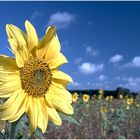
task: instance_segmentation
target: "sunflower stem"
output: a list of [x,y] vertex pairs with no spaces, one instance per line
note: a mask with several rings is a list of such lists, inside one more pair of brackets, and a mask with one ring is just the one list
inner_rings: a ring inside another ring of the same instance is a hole
[[10,139],[15,139],[16,128],[18,121],[14,122],[11,124]]

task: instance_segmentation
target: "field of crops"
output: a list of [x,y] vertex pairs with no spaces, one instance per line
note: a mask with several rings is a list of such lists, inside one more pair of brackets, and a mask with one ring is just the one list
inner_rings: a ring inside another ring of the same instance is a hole
[[[49,122],[47,130],[44,135],[43,135],[39,129],[33,134],[32,135],[29,131],[29,124],[27,118],[28,117],[23,116],[18,124],[16,136],[16,138],[45,138],[52,139],[50,138],[65,139],[88,139],[113,138],[120,138],[118,139],[125,138],[140,138],[140,95],[138,94],[135,98],[121,95],[120,94],[118,98],[114,98],[113,96],[108,96],[104,97],[104,91],[100,90],[98,95],[89,96],[88,94],[81,94],[79,95],[75,92],[73,95],[73,106],[75,110],[75,112],[73,116],[72,117],[76,120],[78,124],[69,122],[69,121],[64,120],[62,124],[62,126],[56,126],[50,122]],[[10,129],[10,125],[11,124],[7,123],[4,134],[6,138],[7,136],[8,138],[8,130]]]
[[79,97],[77,93],[73,93],[73,105],[75,109],[75,112],[74,117],[80,124],[80,126],[75,124],[64,121],[62,127],[57,127],[50,124],[48,128],[48,130],[45,135],[45,138],[63,138],[68,139],[66,138],[72,139],[70,138],[79,139],[84,139],[97,138],[95,139],[102,138],[140,138],[140,99],[139,94],[134,100],[134,98],[126,96],[124,97],[121,95],[116,99],[113,98],[113,96],[107,96],[105,99],[102,95],[102,91],[101,93],[100,91],[99,96],[93,96],[89,98],[89,96],[88,95],[84,95]]

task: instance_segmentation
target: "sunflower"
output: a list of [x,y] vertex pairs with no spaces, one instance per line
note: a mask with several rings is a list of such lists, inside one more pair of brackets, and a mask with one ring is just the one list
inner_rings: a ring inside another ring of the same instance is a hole
[[98,95],[98,100],[100,100],[104,97],[102,95]]
[[77,92],[74,92],[73,96],[72,97],[73,102],[76,102],[78,100],[78,96]]
[[127,99],[127,104],[129,105],[134,103],[134,101],[132,97]]
[[111,108],[111,112],[114,113],[115,111],[115,109],[113,108]]
[[110,101],[111,101],[115,98],[113,96],[109,96]]
[[123,95],[121,93],[119,96],[120,99],[123,99]]
[[140,107],[140,103],[139,105],[137,102],[136,107]]
[[108,96],[104,99],[106,99],[107,102],[109,100],[109,96]]
[[49,119],[56,125],[61,125],[62,121],[57,111],[59,111],[68,114],[73,114],[74,111],[71,105],[72,101],[72,97],[70,93],[66,89],[68,82],[72,82],[72,78],[68,75],[57,69],[62,65],[68,62],[64,55],[60,51],[61,47],[58,38],[56,34],[56,29],[54,26],[48,27],[45,34],[43,38],[39,41],[36,31],[32,24],[28,21],[25,22],[26,33],[25,33],[17,27],[10,24],[6,25],[6,29],[9,43],[11,47],[11,50],[15,56],[15,59],[4,55],[0,55],[0,98],[8,98],[5,103],[0,105],[0,109],[1,113],[0,116],[0,120],[7,120],[10,122],[14,122],[18,120],[25,112],[29,118],[30,122],[30,126],[32,133],[38,127],[42,130],[43,134],[46,130]]
[[102,106],[100,109],[101,113],[106,113],[107,111],[107,107],[106,106]]
[[126,110],[129,110],[131,108],[128,106],[126,106]]
[[100,95],[103,95],[104,93],[105,92],[101,89],[98,91]]
[[88,101],[90,97],[89,95],[85,94],[83,96],[83,100],[84,102],[88,102]]

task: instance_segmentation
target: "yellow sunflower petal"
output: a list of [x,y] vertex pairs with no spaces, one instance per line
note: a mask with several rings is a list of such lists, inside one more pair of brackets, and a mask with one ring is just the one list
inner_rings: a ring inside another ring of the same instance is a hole
[[38,116],[39,110],[37,100],[39,99],[35,98],[34,99],[34,112],[35,118],[34,116],[34,121],[37,127],[38,120]]
[[[60,103],[61,100],[55,101],[57,100],[53,99],[54,98],[49,96],[49,99],[47,96],[47,101],[51,102],[55,109],[56,108],[58,110],[67,114],[73,114],[74,112],[74,111],[71,105],[70,104],[66,104],[66,102],[62,102]],[[57,97],[56,99],[58,99]]]
[[21,30],[17,27],[11,24],[7,24],[6,27],[7,34],[9,39],[13,39],[20,43],[21,46],[25,46],[26,44],[26,35],[21,31],[23,30]]
[[55,71],[51,74],[53,74],[53,78],[56,79],[57,79],[69,82],[73,82],[72,78],[68,75],[61,71]]
[[53,123],[57,125],[61,125],[62,123],[61,119],[56,110],[54,109],[56,108],[48,108],[47,106],[47,110],[48,112],[49,118]]
[[45,95],[50,94],[55,97],[54,98],[56,97],[59,98],[63,99],[63,101],[66,101],[68,103],[72,103],[72,96],[70,92],[63,88],[59,88],[55,86],[52,84],[49,89],[48,93]]
[[53,85],[59,88],[66,89],[68,82],[67,81],[63,81],[58,79],[53,79],[52,84]]
[[16,62],[14,58],[10,58],[9,56],[4,55],[0,55],[0,70],[3,70],[7,72],[7,71],[14,72],[18,69],[17,64],[16,66]]
[[18,42],[17,41],[13,39],[9,39],[8,41],[10,45],[15,56],[16,62],[18,66],[19,67],[23,67],[26,60],[27,61],[29,58],[29,54],[27,50],[22,47],[18,47],[20,46]]
[[28,47],[30,51],[35,47],[38,45],[38,37],[36,31],[34,27],[30,22],[26,20],[25,24],[27,35],[27,37]]
[[8,24],[7,26],[6,24],[6,28],[7,34],[9,39],[8,40],[10,44],[12,51],[14,54],[16,58],[16,62],[19,62],[16,64],[20,67],[23,67],[25,60],[26,62],[29,58],[29,56],[26,40],[26,35],[17,27],[13,25]]
[[32,132],[34,132],[37,126],[38,118],[38,112],[39,114],[37,102],[36,100],[38,99],[33,98],[35,97],[29,96],[28,97],[27,105],[29,105],[25,107],[27,107],[26,110],[27,113],[30,120],[30,127]]
[[19,89],[21,89],[21,82],[20,77],[18,72],[8,72],[0,69],[0,81],[1,79],[0,86],[0,91],[1,91],[0,93],[0,97],[4,98],[7,97],[11,96],[13,93],[14,92],[18,90]]
[[15,82],[11,81],[12,82],[7,82],[0,85],[0,89],[1,93],[0,91],[0,97],[3,98],[8,97],[12,94],[14,94],[12,93],[18,89],[21,89],[21,85],[20,81],[16,80]]
[[6,120],[13,119],[11,118],[15,115],[23,101],[26,95],[26,94],[21,91],[21,94],[20,92],[16,98],[15,97],[15,102],[13,102],[13,104],[9,107],[2,111],[2,113],[0,115],[0,119],[2,120]]
[[37,49],[36,53],[38,58],[43,58],[47,51],[54,36],[56,31],[56,28],[54,27],[49,27],[47,30],[46,34],[45,35],[41,41],[40,42],[37,48]]
[[12,105],[16,98],[19,93],[20,93],[21,89],[19,90],[17,90],[11,94],[11,95],[7,100],[7,101],[3,103],[5,104],[0,104],[0,110],[5,109]]
[[56,56],[58,57],[54,57],[54,59],[49,60],[51,61],[47,61],[51,69],[53,69],[57,68],[66,63],[68,63],[68,62],[65,56],[61,53],[58,53],[60,54]]
[[13,81],[14,83],[15,80],[19,80],[20,78],[21,77],[17,74],[19,73],[8,73],[3,71],[2,73],[0,69],[0,80],[4,83],[5,82],[9,82]]
[[68,101],[63,100],[65,99],[60,97],[62,96],[58,97],[60,96],[54,96],[54,93],[49,91],[45,96],[47,102],[50,102],[54,108],[58,109],[58,110],[63,112],[67,114],[73,114],[74,111],[71,105],[69,105],[71,104],[66,102]]
[[39,101],[38,99],[38,106],[39,112],[38,116],[39,114],[38,119],[38,127],[43,131],[41,132],[45,133],[48,123],[48,115],[47,110],[44,103],[44,99],[40,99]]
[[14,122],[18,120],[23,114],[24,113],[26,108],[27,98],[25,97],[24,96],[23,101],[19,107],[19,108],[15,115],[10,119],[9,118],[9,122]]
[[53,35],[55,36],[53,37],[51,42],[46,52],[45,56],[45,60],[49,63],[49,61],[53,61],[53,60],[57,58],[55,57],[59,57],[60,50],[61,48],[57,35]]

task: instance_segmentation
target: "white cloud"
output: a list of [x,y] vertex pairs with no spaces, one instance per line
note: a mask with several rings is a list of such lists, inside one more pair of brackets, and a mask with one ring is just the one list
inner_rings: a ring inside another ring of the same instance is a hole
[[133,58],[132,63],[134,66],[139,67],[140,67],[140,56],[137,56]]
[[93,88],[98,87],[102,86],[103,83],[98,83],[94,81],[95,82],[89,82],[88,80],[87,85],[88,86],[92,87],[90,88],[95,87]]
[[140,77],[122,77],[122,79],[125,83],[124,82],[124,87],[130,88],[131,89],[135,91],[138,90],[140,90],[139,86],[140,84]]
[[87,84],[88,86],[91,85],[91,82],[88,81]]
[[42,13],[38,12],[40,11],[36,11],[32,14],[31,19],[32,20],[34,20],[40,17],[42,17]]
[[101,83],[95,83],[94,85],[97,87],[102,87],[104,85]]
[[89,86],[92,90],[92,88],[95,89],[102,89],[107,90],[105,89],[110,89],[112,85],[111,83],[106,81],[105,83],[105,81],[99,82],[96,81],[95,83],[95,81],[91,83],[91,82],[88,81],[86,85]]
[[90,46],[86,46],[86,54],[88,54],[94,56],[94,57],[99,55],[100,51],[99,53],[99,50],[95,49],[94,48]]
[[48,25],[53,25],[57,27],[59,29],[63,29],[68,28],[70,24],[74,22],[76,17],[74,14],[71,14],[67,12],[59,12],[55,13],[51,15],[49,20]]
[[94,64],[90,63],[86,62],[88,63],[82,63],[79,67],[79,71],[84,74],[92,74],[96,72],[102,71],[104,67],[104,64],[96,64],[92,63]]
[[129,62],[124,64],[122,67],[123,68],[136,68],[134,67],[140,68],[140,56],[136,56],[132,59],[133,60]]
[[123,56],[119,54],[115,54],[117,55],[112,56],[109,61],[110,62],[114,63],[119,62],[123,60]]
[[102,74],[97,78],[99,81],[103,81],[107,79],[108,78],[104,75]]
[[75,64],[78,64],[82,62],[82,58],[79,58],[75,59]]

